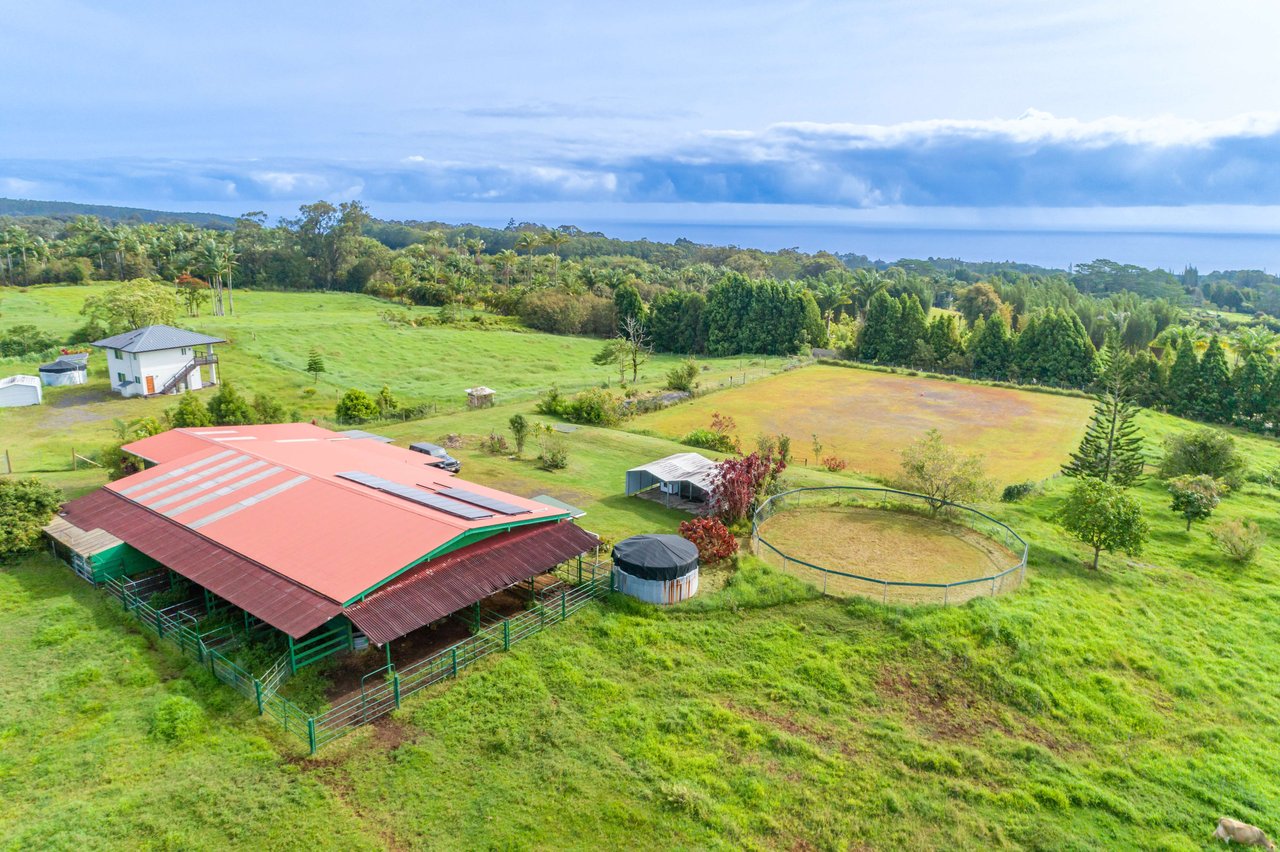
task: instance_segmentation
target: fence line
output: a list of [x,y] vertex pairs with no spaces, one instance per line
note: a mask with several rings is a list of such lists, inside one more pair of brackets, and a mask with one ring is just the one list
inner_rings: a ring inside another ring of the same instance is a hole
[[317,714],[308,713],[277,692],[291,671],[287,652],[259,678],[248,672],[218,649],[234,647],[238,638],[229,624],[202,634],[186,619],[188,615],[171,607],[156,610],[146,600],[167,584],[162,574],[133,581],[123,577],[106,580],[101,587],[120,602],[125,610],[159,639],[170,641],[185,655],[209,670],[217,679],[257,704],[258,713],[275,719],[288,735],[294,736],[314,754],[322,746],[397,709],[406,696],[453,676],[493,652],[509,650],[511,645],[565,619],[594,600],[611,592],[612,572],[598,573],[595,565],[591,577],[575,584],[569,579],[532,595],[530,609],[509,617],[489,612],[472,636],[399,670],[391,664],[368,674],[359,695]]
[[[1019,534],[1002,522],[975,508],[910,492],[887,488],[855,486],[825,486],[794,489],[769,498],[757,508],[752,517],[752,551],[768,564],[804,578],[829,595],[859,595],[883,602],[960,604],[982,595],[994,596],[1020,587],[1024,581],[1029,545]],[[768,541],[761,532],[762,525],[777,512],[800,505],[850,505],[848,495],[852,495],[855,505],[878,504],[882,509],[919,500],[934,508],[961,510],[952,520],[989,538],[1000,541],[1010,551],[1021,551],[1017,563],[992,575],[946,583],[896,581],[820,566],[792,556]],[[808,498],[819,494],[830,499],[825,503]]]

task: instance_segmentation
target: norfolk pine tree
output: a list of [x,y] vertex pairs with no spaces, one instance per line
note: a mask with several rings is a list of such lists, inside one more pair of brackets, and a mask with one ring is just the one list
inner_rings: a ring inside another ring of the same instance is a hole
[[1136,422],[1137,408],[1130,396],[1128,355],[1121,349],[1108,344],[1099,355],[1101,372],[1094,410],[1085,435],[1077,451],[1071,454],[1071,459],[1063,468],[1064,475],[1076,477],[1091,477],[1125,488],[1137,483],[1141,479],[1144,465],[1141,436]]

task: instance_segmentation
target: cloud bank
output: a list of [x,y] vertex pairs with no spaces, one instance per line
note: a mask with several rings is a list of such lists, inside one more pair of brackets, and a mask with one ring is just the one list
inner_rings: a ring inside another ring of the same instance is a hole
[[1076,120],[1032,110],[1015,119],[918,121],[891,125],[783,123],[758,131],[710,131],[681,138],[664,147],[593,158],[578,156],[575,146],[527,153],[519,163],[440,160],[423,150],[394,161],[112,159],[86,161],[0,160],[0,190],[29,197],[145,204],[240,204],[246,209],[327,198],[390,203],[499,202],[720,203],[778,205],[821,205],[855,209],[886,207],[1152,207],[1198,205],[1280,205],[1280,114],[1251,114],[1224,121],[1200,122],[1176,118]]

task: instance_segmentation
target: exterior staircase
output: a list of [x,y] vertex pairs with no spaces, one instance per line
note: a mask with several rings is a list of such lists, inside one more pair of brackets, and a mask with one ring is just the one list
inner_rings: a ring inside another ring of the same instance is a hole
[[211,354],[194,357],[168,380],[160,390],[160,394],[168,394],[172,392],[183,382],[187,379],[191,372],[202,366],[218,363],[218,356]]

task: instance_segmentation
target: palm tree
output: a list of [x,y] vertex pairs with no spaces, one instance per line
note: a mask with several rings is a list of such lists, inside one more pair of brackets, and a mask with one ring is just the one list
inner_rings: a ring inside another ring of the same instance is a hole
[[223,276],[225,268],[225,256],[215,240],[210,239],[201,248],[197,256],[198,267],[204,277],[210,284],[214,291],[213,300],[213,314],[217,316],[224,316],[223,299]]
[[1239,328],[1232,339],[1231,345],[1236,357],[1237,363],[1255,355],[1261,356],[1264,360],[1269,360],[1274,353],[1280,337],[1263,327],[1257,326]]
[[851,303],[860,316],[864,313],[872,297],[880,290],[887,286],[887,282],[875,268],[861,268],[852,271],[853,283],[851,291]]
[[564,245],[570,241],[570,237],[561,231],[557,231],[553,230],[543,234],[541,242],[552,249],[553,257],[553,280],[557,285],[559,282],[559,268],[560,260],[559,249]]
[[518,254],[514,251],[510,249],[505,249],[494,255],[494,260],[498,264],[502,271],[504,285],[509,287],[511,282],[511,276],[515,266],[518,261]]
[[234,317],[234,307],[232,285],[233,272],[238,265],[237,253],[233,244],[229,243],[222,247],[222,268],[226,277],[227,306],[230,314]]
[[539,236],[533,232],[526,231],[520,233],[516,240],[515,244],[516,250],[524,250],[528,251],[528,272],[527,283],[531,285],[533,276],[533,254],[536,249],[541,243]]

